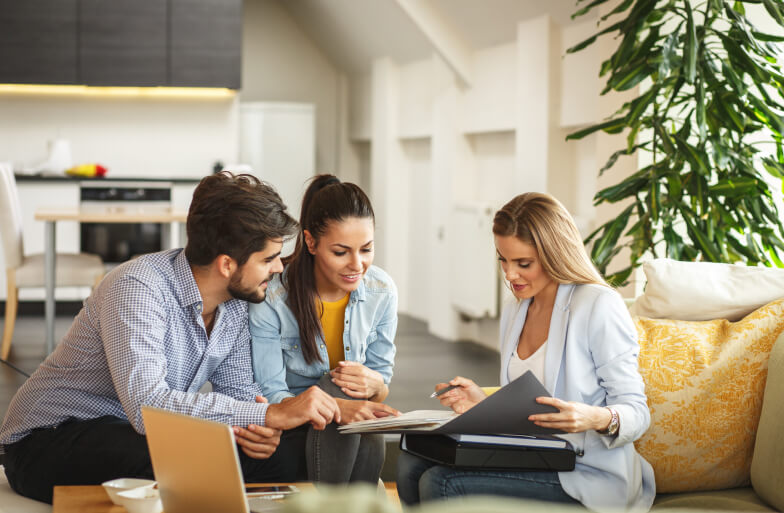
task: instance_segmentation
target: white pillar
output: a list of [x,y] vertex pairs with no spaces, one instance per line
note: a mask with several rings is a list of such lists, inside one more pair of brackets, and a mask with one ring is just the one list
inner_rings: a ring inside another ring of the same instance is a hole
[[400,292],[399,308],[405,312],[407,305],[407,296],[411,291],[408,281],[408,216],[409,210],[407,202],[409,188],[407,173],[401,172],[405,164],[404,155],[397,136],[399,91],[399,73],[397,65],[389,58],[374,60],[372,68],[372,111],[370,193],[376,215],[376,230],[375,239],[376,263],[391,275]]
[[473,199],[476,192],[473,157],[469,142],[459,128],[459,110],[462,93],[453,74],[438,58],[434,58],[434,80],[437,90],[433,108],[433,128],[431,148],[432,158],[430,219],[432,232],[431,242],[426,259],[430,267],[430,281],[426,291],[429,295],[428,329],[432,334],[450,340],[458,339],[460,325],[458,314],[451,304],[450,288],[460,284],[461,277],[450,274],[449,261],[451,257],[450,245],[449,218],[453,205],[458,201]]
[[[561,94],[559,90],[553,82],[552,68],[559,66],[559,60],[553,61],[553,34],[554,28],[548,14],[519,23],[517,35],[516,148],[516,179],[513,185],[516,193],[532,191],[547,192],[551,124],[558,123],[558,118],[552,119],[552,96]],[[558,43],[556,52],[561,51]]]

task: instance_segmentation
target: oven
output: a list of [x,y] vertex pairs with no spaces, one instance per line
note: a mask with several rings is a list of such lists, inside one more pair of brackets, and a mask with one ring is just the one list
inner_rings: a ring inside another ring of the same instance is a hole
[[[153,223],[81,223],[80,228],[81,243],[80,248],[82,252],[98,254],[108,265],[121,263],[141,254],[160,251],[168,246],[169,234],[169,224]],[[120,211],[132,214],[145,211],[171,208],[171,183],[167,182],[115,181],[107,182],[89,181],[80,183],[80,209],[87,211]]]

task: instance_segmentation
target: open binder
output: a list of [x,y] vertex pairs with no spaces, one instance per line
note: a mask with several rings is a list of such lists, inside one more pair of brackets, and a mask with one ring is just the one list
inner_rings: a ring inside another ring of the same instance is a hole
[[388,417],[357,422],[338,427],[340,433],[364,433],[371,432],[384,433],[457,434],[502,434],[547,435],[562,433],[564,431],[541,427],[528,420],[529,416],[536,413],[558,413],[557,408],[537,403],[535,398],[550,395],[532,372],[528,371],[463,414],[457,415],[450,411],[438,410],[422,410],[406,413],[398,417]]

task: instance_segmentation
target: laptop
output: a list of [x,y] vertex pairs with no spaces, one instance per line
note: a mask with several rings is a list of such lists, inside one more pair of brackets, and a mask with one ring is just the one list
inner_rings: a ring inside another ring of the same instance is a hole
[[280,504],[268,499],[256,497],[247,498],[240,465],[237,446],[230,426],[220,423],[180,414],[144,405],[142,412],[150,455],[165,513],[213,513],[217,511],[229,513],[249,513],[278,511]]

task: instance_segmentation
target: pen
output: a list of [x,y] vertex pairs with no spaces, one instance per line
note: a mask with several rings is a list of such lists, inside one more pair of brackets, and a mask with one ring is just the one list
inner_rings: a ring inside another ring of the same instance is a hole
[[449,386],[442,389],[438,391],[433,392],[430,396],[430,398],[434,398],[440,396],[445,393],[452,390],[460,387],[460,385],[449,385]]

